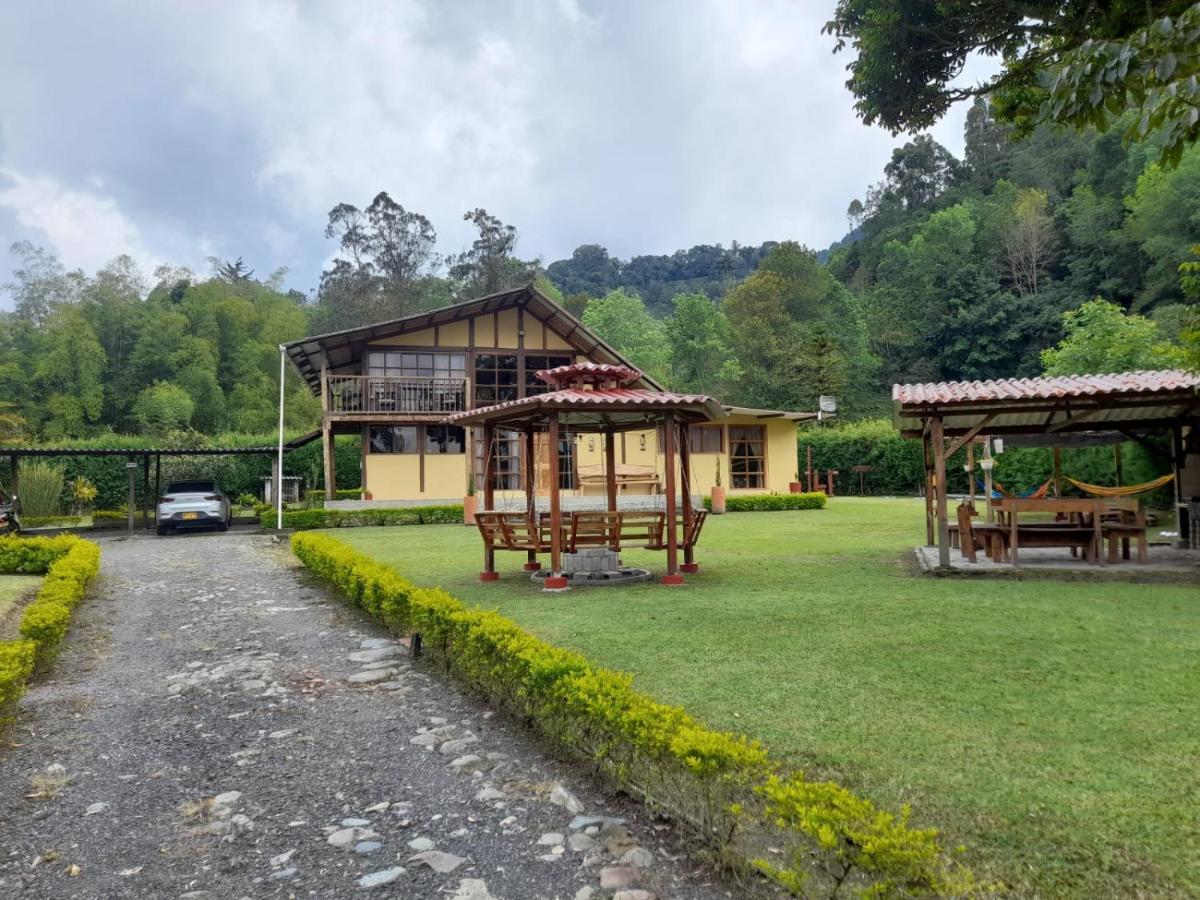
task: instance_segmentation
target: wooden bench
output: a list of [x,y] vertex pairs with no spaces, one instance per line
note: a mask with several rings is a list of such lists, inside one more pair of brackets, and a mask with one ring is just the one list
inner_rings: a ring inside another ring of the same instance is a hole
[[[638,548],[661,551],[667,547],[665,535],[666,518],[663,512],[631,512],[581,511],[563,516],[561,548],[564,553],[589,548]],[[542,553],[551,551],[552,533],[549,513],[541,513],[535,525],[525,512],[476,512],[475,521],[486,549]],[[695,510],[689,525],[685,528],[678,546],[683,549],[695,546],[707,515],[707,510]]]
[[514,512],[476,512],[475,521],[484,543],[485,549],[536,552],[545,552],[549,550],[549,531],[535,526],[526,513]]

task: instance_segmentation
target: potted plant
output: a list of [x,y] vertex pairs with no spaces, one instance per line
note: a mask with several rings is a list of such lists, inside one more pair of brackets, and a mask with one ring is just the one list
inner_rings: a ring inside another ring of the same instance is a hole
[[463,516],[465,525],[471,525],[475,524],[475,514],[477,506],[477,501],[475,484],[473,473],[468,473],[466,485],[466,494],[463,499]]
[[711,491],[711,510],[713,514],[724,514],[726,510],[726,502],[725,489],[722,485],[721,476],[721,463],[719,457],[716,462],[716,472],[714,484]]
[[798,471],[794,473],[793,479],[789,484],[789,489],[791,493],[799,493],[803,492],[803,485],[800,481]]

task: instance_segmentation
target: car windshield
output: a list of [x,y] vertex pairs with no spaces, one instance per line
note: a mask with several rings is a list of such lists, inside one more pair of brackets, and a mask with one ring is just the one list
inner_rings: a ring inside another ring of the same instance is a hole
[[208,480],[194,480],[190,481],[183,481],[170,483],[167,490],[167,494],[178,493],[214,493],[218,490],[214,481]]

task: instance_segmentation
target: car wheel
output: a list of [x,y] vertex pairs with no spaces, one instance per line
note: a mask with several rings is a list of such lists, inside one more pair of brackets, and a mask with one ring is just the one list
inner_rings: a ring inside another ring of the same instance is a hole
[[225,532],[228,530],[229,524],[227,521],[223,521],[217,524],[217,528],[218,532]]
[[169,526],[165,525],[158,525],[156,531],[159,536],[166,536],[169,532]]

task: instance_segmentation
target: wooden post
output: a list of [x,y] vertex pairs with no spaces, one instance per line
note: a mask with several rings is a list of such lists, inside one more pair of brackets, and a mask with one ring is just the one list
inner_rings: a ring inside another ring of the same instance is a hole
[[[526,512],[529,522],[530,535],[538,534],[536,501],[535,466],[535,432],[532,424],[526,426],[524,434],[523,462],[526,497]],[[527,560],[523,568],[527,571],[536,571],[540,569],[536,551],[530,549],[527,553]]]
[[698,565],[694,560],[694,547],[685,539],[690,534],[694,516],[694,512],[691,501],[691,472],[690,449],[688,435],[688,426],[686,422],[681,422],[678,427],[679,431],[680,479],[683,506],[682,517],[685,540],[684,545],[684,561],[681,568],[684,573],[693,573],[698,572]]
[[678,570],[678,547],[675,458],[676,454],[676,421],[673,414],[667,414],[664,418],[664,445],[666,517],[667,557],[667,574],[661,579],[664,585],[677,585],[683,583],[683,577]]
[[936,509],[939,556],[939,566],[945,568],[950,567],[950,554],[947,510],[946,459],[943,421],[940,416],[935,416],[931,421],[930,438],[933,444],[934,458],[934,477],[936,481]]
[[15,454],[10,454],[10,478],[9,491],[10,499],[17,495],[19,478],[19,456]]
[[[323,360],[320,377],[323,469],[325,484],[325,500],[332,500],[336,499],[335,468],[335,448],[330,417],[328,371],[327,365]],[[282,497],[282,484],[279,491]]]
[[[483,494],[484,510],[488,512],[495,511],[495,499],[493,471],[495,432],[494,426],[485,423],[483,430]],[[484,559],[484,569],[480,576],[481,581],[498,581],[498,574],[495,570],[495,551],[491,548],[485,546]]]
[[615,433],[611,428],[604,432],[605,463],[606,475],[606,488],[607,508],[609,512],[616,512],[618,505],[617,498],[617,484],[615,468],[616,464],[615,445]]
[[557,412],[553,412],[549,415],[547,436],[549,463],[549,505],[551,536],[551,572],[545,583],[546,588],[552,590],[560,590],[568,587],[567,579],[562,576],[562,515],[560,499],[559,470],[559,441],[560,437],[559,416]]
[[143,454],[143,488],[142,509],[143,529],[149,528],[149,477],[150,459],[149,454]]
[[975,440],[971,439],[967,444],[968,493],[971,508],[974,509],[976,497],[975,478]]
[[1062,498],[1062,447],[1056,444],[1053,448],[1053,473],[1055,498]]
[[161,454],[155,454],[155,481],[154,485],[155,521],[157,525],[157,509],[158,499],[161,495]]
[[925,504],[926,536],[926,546],[933,546],[935,542],[932,467],[928,421],[926,421],[922,436],[923,464],[923,488]]
[[807,489],[810,493],[816,491],[815,476],[812,465],[812,449],[811,444],[806,446],[806,473]]
[[131,458],[127,460],[126,467],[128,479],[127,514],[127,529],[130,534],[134,532],[135,522],[136,490],[136,469],[137,467],[135,459]]
[[1119,442],[1114,444],[1115,485],[1121,488],[1123,479],[1123,471],[1121,445]]

